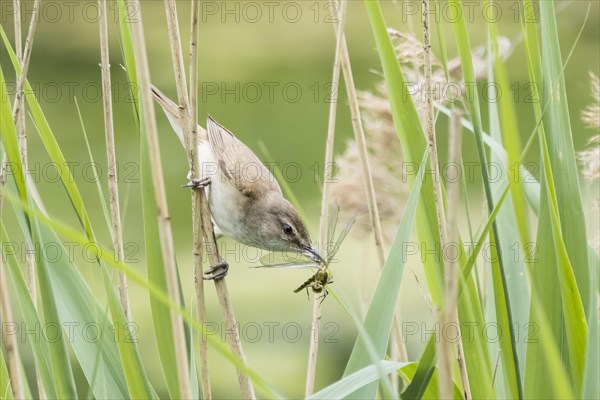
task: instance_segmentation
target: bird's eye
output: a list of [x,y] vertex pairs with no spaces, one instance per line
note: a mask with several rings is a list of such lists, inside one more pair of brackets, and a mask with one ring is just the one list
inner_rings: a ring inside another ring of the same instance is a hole
[[293,228],[288,224],[284,224],[283,226],[283,230],[285,234],[290,235],[293,233]]

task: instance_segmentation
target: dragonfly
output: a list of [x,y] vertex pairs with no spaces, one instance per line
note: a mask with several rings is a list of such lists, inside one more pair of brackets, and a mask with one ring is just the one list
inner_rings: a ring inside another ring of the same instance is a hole
[[261,268],[311,268],[316,269],[315,273],[297,288],[293,292],[297,293],[306,288],[308,295],[308,288],[312,289],[313,293],[323,295],[322,300],[327,296],[328,292],[326,286],[333,283],[333,275],[329,266],[338,252],[342,243],[348,234],[356,219],[355,215],[347,222],[334,241],[339,213],[339,205],[331,206],[328,220],[329,234],[327,242],[326,255],[323,262],[319,263],[307,257],[297,253],[291,252],[274,252],[264,255],[260,260],[262,265],[256,267]]

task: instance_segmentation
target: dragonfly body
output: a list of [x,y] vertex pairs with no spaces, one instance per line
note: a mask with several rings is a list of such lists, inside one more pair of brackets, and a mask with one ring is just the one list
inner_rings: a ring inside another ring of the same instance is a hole
[[317,270],[317,272],[296,289],[295,288],[294,293],[297,293],[306,288],[310,286],[314,293],[320,293],[324,290],[326,285],[332,283],[332,273],[328,266],[323,266]]

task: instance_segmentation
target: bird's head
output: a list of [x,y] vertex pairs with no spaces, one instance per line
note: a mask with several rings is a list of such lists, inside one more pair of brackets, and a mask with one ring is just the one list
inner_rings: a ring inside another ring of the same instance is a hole
[[293,251],[304,255],[319,263],[325,262],[315,247],[312,243],[310,236],[302,220],[297,211],[290,202],[280,196],[269,196],[257,206],[263,208],[263,212],[259,214],[263,216],[262,220],[253,225],[258,229],[257,236],[261,238],[260,247],[273,251]]

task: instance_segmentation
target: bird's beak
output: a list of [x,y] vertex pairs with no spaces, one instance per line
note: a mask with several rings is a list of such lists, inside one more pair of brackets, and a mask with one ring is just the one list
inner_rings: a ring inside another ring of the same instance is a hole
[[309,257],[320,264],[325,264],[326,262],[321,256],[318,251],[315,247],[311,245],[311,246],[306,248],[303,253],[307,256]]

